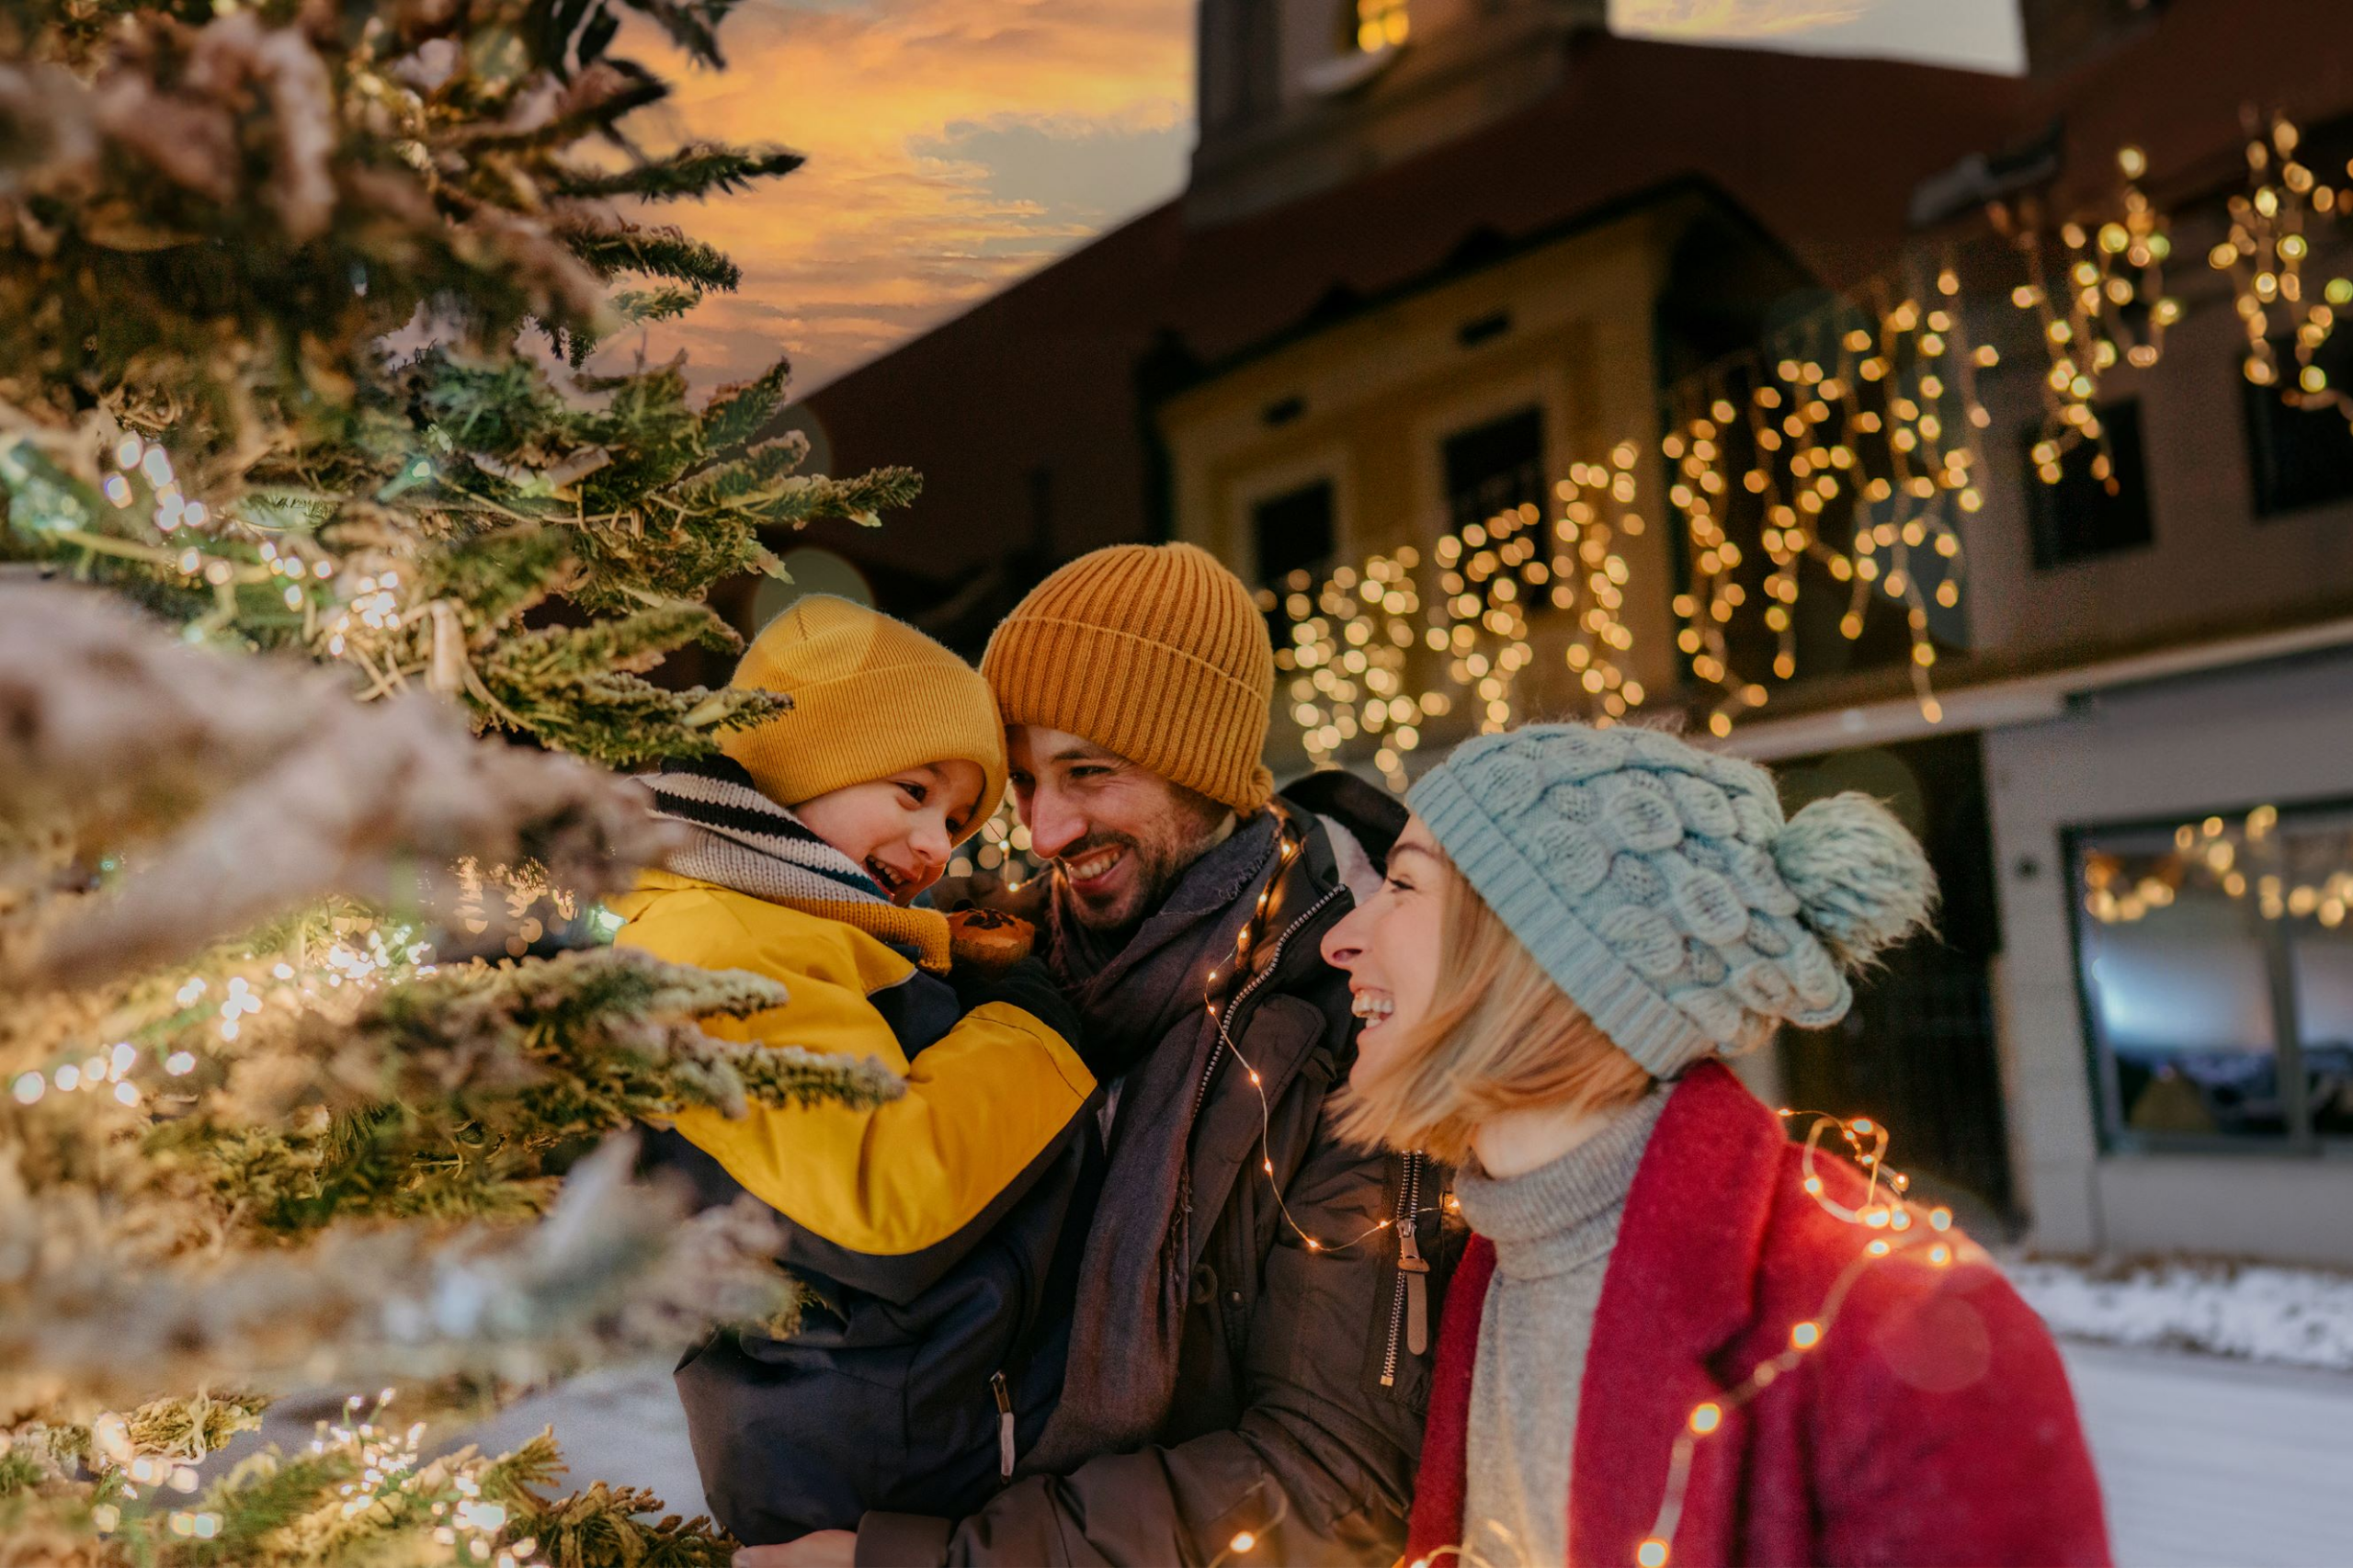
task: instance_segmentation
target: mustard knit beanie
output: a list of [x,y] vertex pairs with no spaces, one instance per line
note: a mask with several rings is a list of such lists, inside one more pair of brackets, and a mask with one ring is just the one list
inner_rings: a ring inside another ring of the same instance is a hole
[[762,629],[740,660],[730,686],[783,694],[792,700],[792,709],[759,725],[721,735],[722,750],[747,771],[761,792],[788,807],[849,785],[880,779],[909,767],[957,759],[973,761],[986,776],[980,808],[968,826],[975,831],[1003,800],[1007,773],[1003,730],[986,681],[950,650],[907,624],[837,597],[810,594],[795,601]]
[[1261,759],[1274,687],[1274,664],[1266,623],[1243,582],[1211,554],[1189,544],[1112,546],[1064,564],[1028,595],[993,635],[981,666],[1006,721],[1074,733],[1246,815],[1265,805],[1272,791],[1272,778]]

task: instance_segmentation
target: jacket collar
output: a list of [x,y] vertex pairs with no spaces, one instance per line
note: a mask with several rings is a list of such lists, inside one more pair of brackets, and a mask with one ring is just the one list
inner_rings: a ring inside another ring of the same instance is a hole
[[1748,1324],[1755,1311],[1755,1274],[1774,1197],[1786,1135],[1780,1121],[1722,1063],[1708,1060],[1688,1070],[1675,1087],[1638,1169],[1622,1223],[1616,1255],[1629,1265],[1623,1273],[1646,1277],[1648,1288],[1631,1328],[1661,1353],[1670,1349],[1695,1361],[1708,1359],[1733,1341]]
[[836,920],[871,936],[932,973],[946,973],[950,962],[950,926],[947,916],[935,909],[902,906],[877,901],[788,898],[763,900],[722,883],[658,869],[642,870],[630,892],[607,901],[609,907],[628,920],[637,918],[654,901],[654,895],[678,892],[704,892],[790,908],[820,918]]
[[[1696,1405],[1722,1392],[1715,1359],[1750,1326],[1756,1313],[1756,1277],[1786,1138],[1779,1119],[1719,1062],[1707,1062],[1688,1070],[1673,1092],[1638,1170],[1605,1278],[1586,1367],[1574,1446],[1570,1540],[1579,1559],[1631,1561],[1663,1496],[1672,1445]],[[1694,1471],[1689,1496],[1693,1501],[1736,1483],[1718,1461],[1735,1447],[1730,1440],[1707,1445],[1705,1472]]]
[[[1696,1404],[1722,1392],[1712,1363],[1752,1324],[1758,1268],[1785,1140],[1779,1119],[1754,1099],[1729,1070],[1711,1061],[1688,1071],[1672,1094],[1641,1162],[1607,1272],[1584,1372],[1572,1460],[1570,1548],[1578,1562],[1632,1562],[1664,1496],[1672,1446]],[[1492,1245],[1474,1235],[1447,1297],[1409,1551],[1435,1563],[1463,1537],[1467,1422],[1484,1299],[1495,1266]],[[1698,1449],[1683,1517],[1725,1523],[1736,1513],[1725,1500],[1739,1480],[1731,1460],[1742,1412],[1726,1409],[1724,1437]],[[1721,1546],[1678,1541],[1677,1555],[1691,1561],[1722,1560]]]

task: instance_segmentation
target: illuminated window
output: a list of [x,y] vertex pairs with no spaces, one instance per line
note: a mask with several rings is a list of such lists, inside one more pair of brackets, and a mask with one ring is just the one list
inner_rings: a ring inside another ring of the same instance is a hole
[[1357,49],[1369,53],[1402,44],[1408,36],[1407,0],[1355,0],[1356,27],[1354,35]]
[[2058,476],[2051,481],[2038,467],[2044,437],[2039,428],[2026,430],[2021,440],[2033,565],[2044,571],[2154,543],[2150,498],[2143,466],[2142,426],[2137,399],[2100,407],[2099,419],[2106,435],[2106,446],[2086,441],[2051,459],[2049,466]]
[[[2240,378],[2257,517],[2268,518],[2353,500],[2353,432],[2343,408],[2319,398],[2291,403],[2281,387],[2257,385]],[[2332,336],[2313,357],[2326,387],[2353,385],[2353,346],[2340,334]],[[2294,374],[2296,341],[2290,336],[2272,343],[2276,360]]]
[[2311,1147],[2353,1135],[2353,812],[2341,808],[2262,808],[2163,826],[2086,830],[2072,835],[2080,983],[2093,1044],[2106,1138],[2110,1147]]

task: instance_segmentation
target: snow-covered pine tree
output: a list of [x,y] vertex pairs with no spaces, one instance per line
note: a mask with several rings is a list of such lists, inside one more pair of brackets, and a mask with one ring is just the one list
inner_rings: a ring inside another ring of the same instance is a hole
[[[722,1562],[725,1543],[626,1489],[551,1499],[554,1449],[438,1457],[415,1418],[793,1305],[759,1215],[724,1210],[681,1224],[673,1200],[629,1182],[625,1128],[668,1107],[889,1097],[899,1085],[868,1066],[718,1045],[694,1020],[767,1005],[773,988],[593,948],[517,959],[585,929],[593,899],[667,842],[608,767],[707,750],[765,699],[644,680],[667,652],[734,640],[701,597],[721,577],[777,567],[762,532],[904,505],[913,475],[803,476],[798,438],[765,439],[786,397],[785,368],[698,401],[678,365],[603,367],[596,347],[737,280],[727,258],[648,213],[789,173],[781,149],[644,144],[632,119],[668,89],[616,46],[654,35],[711,69],[728,0],[26,0],[0,10],[0,1563]],[[200,1473],[199,1462],[290,1389],[366,1393],[309,1449]]]

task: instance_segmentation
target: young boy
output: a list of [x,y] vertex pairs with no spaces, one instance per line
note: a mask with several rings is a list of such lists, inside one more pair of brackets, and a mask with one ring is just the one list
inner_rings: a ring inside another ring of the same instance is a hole
[[1081,1226],[1064,1226],[1085,1165],[1084,1111],[1096,1085],[1074,1049],[1077,1020],[1034,958],[986,975],[949,963],[949,919],[913,902],[939,878],[953,845],[978,829],[1002,796],[1006,776],[1002,727],[980,675],[917,631],[837,597],[802,597],[762,631],[732,681],[789,697],[790,710],[723,740],[724,756],[673,765],[648,779],[657,812],[691,830],[690,846],[612,904],[626,921],[616,940],[673,961],[756,972],[783,983],[787,1002],[749,1018],[705,1024],[718,1037],[880,1060],[908,1080],[905,1097],[870,1110],[834,1105],[755,1109],[742,1119],[690,1108],[655,1138],[657,1157],[687,1170],[706,1202],[752,1192],[784,1219],[783,1254],[814,1296],[791,1338],[725,1330],[691,1353],[676,1374],[707,1497],[718,1520],[745,1544],[781,1542],[819,1528],[854,1528],[868,1508],[954,1516],[971,1511],[1010,1474],[1017,1451],[1038,1435],[1059,1387],[1067,1314],[1050,1307],[1075,1269]]

